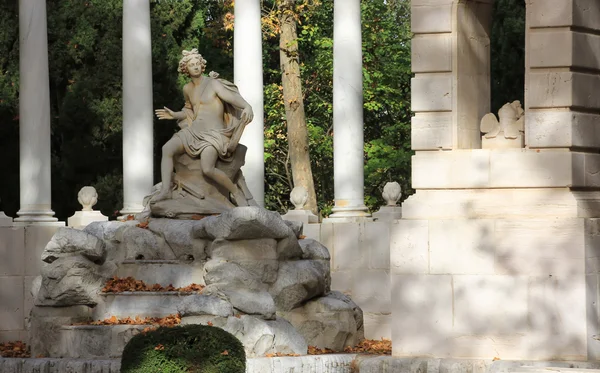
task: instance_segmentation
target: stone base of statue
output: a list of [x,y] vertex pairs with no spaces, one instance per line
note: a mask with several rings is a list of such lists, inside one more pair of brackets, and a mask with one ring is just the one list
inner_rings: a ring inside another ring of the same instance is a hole
[[[153,194],[147,197],[144,202],[146,209],[136,218],[141,219],[149,217],[163,217],[181,219],[192,219],[194,216],[220,214],[237,206],[230,199],[228,191],[217,183],[203,174],[200,159],[191,157],[187,154],[183,154],[174,160],[175,173],[173,178],[172,193],[172,198],[156,202],[152,202],[151,198],[162,188],[160,183],[155,186]],[[247,187],[241,169],[245,162],[245,156],[247,149],[244,145],[239,144],[230,161],[218,160],[215,167],[224,172],[243,192],[249,205],[256,205],[250,192]]]

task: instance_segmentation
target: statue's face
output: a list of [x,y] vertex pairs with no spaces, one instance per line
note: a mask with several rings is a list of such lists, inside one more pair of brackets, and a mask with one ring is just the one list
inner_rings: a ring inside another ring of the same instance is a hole
[[191,77],[197,77],[201,75],[203,71],[203,66],[201,62],[198,58],[192,58],[187,64],[187,69]]

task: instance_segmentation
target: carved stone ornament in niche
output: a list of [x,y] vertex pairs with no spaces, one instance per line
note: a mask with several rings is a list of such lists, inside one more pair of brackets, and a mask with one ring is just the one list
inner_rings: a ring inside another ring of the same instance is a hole
[[482,136],[482,149],[524,148],[524,113],[519,100],[506,104],[498,111],[499,121],[493,113],[486,114],[482,119],[480,129],[484,136]]

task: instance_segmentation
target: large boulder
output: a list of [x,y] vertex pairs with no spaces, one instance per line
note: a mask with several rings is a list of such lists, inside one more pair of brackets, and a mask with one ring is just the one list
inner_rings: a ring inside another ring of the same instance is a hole
[[228,301],[213,295],[199,294],[197,295],[192,295],[185,297],[181,303],[177,308],[179,314],[183,317],[193,316],[212,315],[222,317],[226,317],[233,316],[233,307]]
[[121,231],[121,240],[120,249],[125,251],[125,259],[148,260],[164,260],[175,259],[175,255],[173,251],[169,246],[163,237],[149,230],[135,226],[131,226]]
[[355,317],[355,310],[349,302],[341,299],[339,294],[329,295],[322,297],[310,301],[300,307],[288,312],[282,311],[278,311],[278,316],[290,321],[290,322],[306,340],[309,345],[315,346],[321,348],[327,348],[337,351],[341,351],[348,346],[354,346],[363,338],[362,319],[360,328]]
[[291,230],[278,213],[269,211],[263,208],[254,206],[248,206],[235,208],[225,212],[218,216],[212,216],[202,219],[200,224],[194,228],[194,236],[198,238],[237,240],[241,240],[261,238],[270,238],[281,239],[286,237]]
[[269,289],[269,291],[273,297],[278,310],[289,311],[299,306],[306,301],[324,294],[329,291],[330,280],[329,265],[316,260],[299,260],[280,263],[277,280]]
[[291,354],[306,355],[308,346],[304,338],[287,320],[279,318],[275,320],[263,320],[252,316],[244,315],[240,317],[229,317],[223,329],[234,335],[241,341],[244,346],[247,357],[257,357],[272,353]]
[[77,256],[81,255],[93,262],[97,264],[103,264],[107,255],[105,243],[97,237],[86,232],[70,228],[60,228],[54,235],[50,241],[46,246],[42,254],[42,262],[51,263],[60,257],[71,256]]
[[176,258],[182,260],[187,260],[192,258],[195,260],[202,260],[206,258],[205,248],[209,245],[210,241],[202,239],[197,239],[192,236],[192,232],[195,226],[199,224],[199,221],[195,220],[154,219],[150,219],[148,223],[148,229],[163,238],[173,252]]
[[223,299],[227,299],[234,309],[241,313],[256,316],[263,319],[274,319],[276,312],[275,304],[272,297],[267,291],[255,290],[227,284],[214,284],[208,286],[204,289],[203,294],[216,296]]

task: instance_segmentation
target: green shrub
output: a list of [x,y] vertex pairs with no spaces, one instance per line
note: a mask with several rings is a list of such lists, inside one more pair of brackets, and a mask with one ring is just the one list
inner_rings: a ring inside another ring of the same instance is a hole
[[219,328],[201,325],[187,325],[174,327],[161,327],[156,330],[134,336],[124,348],[121,363],[121,373],[178,373],[182,372],[205,373],[245,373],[245,354],[243,346],[239,340],[229,333]]

